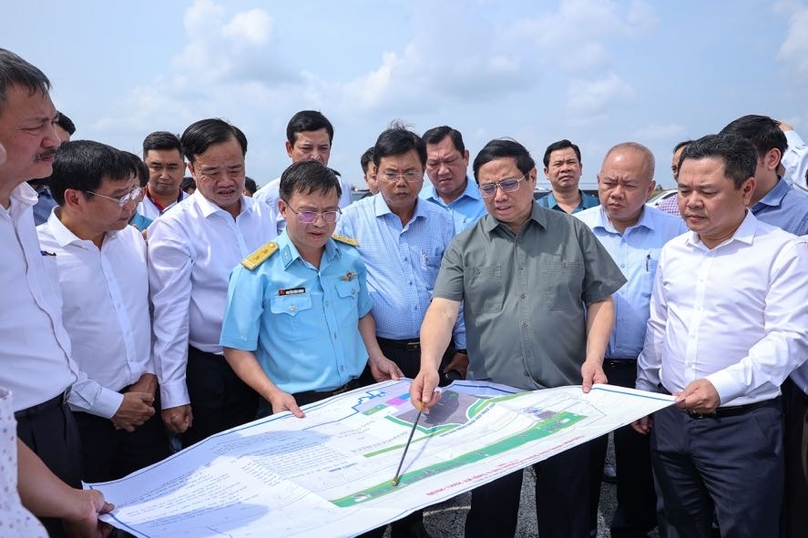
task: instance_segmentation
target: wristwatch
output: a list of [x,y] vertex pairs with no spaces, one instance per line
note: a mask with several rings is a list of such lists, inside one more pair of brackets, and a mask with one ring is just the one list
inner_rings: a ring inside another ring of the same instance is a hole
[[468,355],[467,349],[456,349],[455,352],[456,353],[467,355]]

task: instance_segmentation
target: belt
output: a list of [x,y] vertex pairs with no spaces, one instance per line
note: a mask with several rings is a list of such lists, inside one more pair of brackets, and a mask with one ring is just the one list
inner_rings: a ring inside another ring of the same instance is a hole
[[384,345],[409,351],[420,352],[421,348],[420,339],[402,340],[396,340],[377,337],[377,341],[378,341],[380,345]]
[[18,421],[22,419],[28,419],[33,417],[38,414],[50,409],[65,405],[69,396],[69,389],[66,389],[63,393],[59,394],[53,398],[44,402],[16,412],[14,414],[15,419]]
[[702,413],[686,410],[686,413],[690,416],[697,419],[730,417],[739,416],[763,407],[770,403],[780,401],[780,396],[772,400],[769,400],[736,406],[717,407],[712,413]]
[[624,358],[612,357],[610,358],[605,358],[603,365],[604,367],[617,368],[636,368],[637,362],[637,358]]
[[356,378],[332,391],[327,391],[323,392],[317,391],[307,391],[296,393],[293,395],[298,403],[298,405],[303,405],[301,402],[311,403],[325,399],[354,389],[360,386],[359,378]]

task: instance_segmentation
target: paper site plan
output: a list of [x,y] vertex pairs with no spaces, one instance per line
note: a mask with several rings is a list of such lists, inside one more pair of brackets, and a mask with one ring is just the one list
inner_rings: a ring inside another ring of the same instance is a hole
[[218,434],[159,463],[117,481],[91,485],[117,506],[108,522],[142,537],[352,536],[397,519],[417,509],[432,505],[601,435],[673,403],[673,397],[598,384],[586,395],[577,386],[526,392],[499,385],[469,381],[457,382],[444,390],[440,403],[421,416],[401,471],[400,484],[393,486],[393,479],[417,413],[408,399],[409,380],[383,383],[349,392],[303,408],[307,416],[301,420],[286,412]]

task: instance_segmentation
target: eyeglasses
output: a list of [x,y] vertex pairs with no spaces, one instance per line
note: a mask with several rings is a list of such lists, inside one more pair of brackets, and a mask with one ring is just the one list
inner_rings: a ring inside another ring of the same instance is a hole
[[129,202],[138,203],[143,194],[143,188],[137,187],[128,193],[118,198],[112,197],[87,190],[83,192],[94,195],[106,199],[116,202],[118,206],[122,208]]
[[409,170],[402,173],[390,171],[389,170],[382,173],[381,177],[387,181],[392,182],[396,182],[402,178],[407,182],[412,182],[417,181],[423,178],[423,173],[420,173],[414,170]]
[[332,211],[319,212],[311,211],[297,211],[287,204],[287,207],[294,213],[296,214],[299,222],[307,224],[315,222],[318,216],[322,217],[323,221],[330,224],[338,221],[342,211],[339,209]]
[[528,175],[526,174],[518,178],[507,178],[495,183],[491,183],[479,186],[479,189],[484,197],[489,198],[494,196],[497,188],[501,189],[504,192],[512,192],[519,189],[521,182]]

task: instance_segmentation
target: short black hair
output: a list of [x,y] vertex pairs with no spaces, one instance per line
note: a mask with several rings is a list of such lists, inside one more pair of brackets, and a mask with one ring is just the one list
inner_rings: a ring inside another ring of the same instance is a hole
[[705,136],[688,144],[683,151],[679,164],[680,172],[682,164],[685,160],[697,160],[709,158],[718,158],[724,161],[724,176],[733,181],[736,190],[741,188],[748,179],[754,177],[756,169],[758,156],[755,147],[748,139],[732,133],[724,133]]
[[694,141],[689,139],[681,141],[674,146],[672,154],[673,153],[674,154],[682,148],[688,145]]
[[742,137],[752,142],[756,149],[759,157],[763,157],[766,153],[772,149],[778,149],[782,156],[787,149],[788,143],[785,134],[779,126],[779,122],[767,116],[757,115],[745,115],[731,122],[720,131],[720,134],[734,134]]
[[53,163],[53,172],[49,180],[50,190],[55,201],[61,206],[65,203],[64,194],[67,189],[82,191],[87,198],[93,197],[86,191],[94,191],[98,189],[105,178],[114,181],[124,181],[137,176],[138,171],[133,160],[123,152],[105,144],[89,140],[77,140],[63,143],[56,154]]
[[580,148],[567,139],[563,139],[549,145],[546,149],[543,158],[544,167],[548,169],[549,165],[550,156],[552,152],[569,148],[573,149],[580,164],[582,164]]
[[374,155],[374,147],[372,146],[364,152],[360,158],[360,165],[364,174],[367,174],[369,164],[373,161]]
[[425,144],[437,144],[443,141],[448,136],[451,140],[453,145],[458,152],[464,154],[466,149],[463,141],[462,134],[457,130],[451,127],[444,125],[427,130],[423,135],[422,138]]
[[293,146],[296,141],[298,134],[304,132],[316,131],[325,128],[329,137],[329,142],[333,142],[334,130],[332,124],[321,112],[313,110],[304,110],[298,112],[292,116],[287,125],[286,133],[288,142]]
[[513,139],[505,138],[501,138],[492,140],[485,145],[475,158],[473,162],[473,171],[476,182],[479,184],[479,169],[487,163],[500,158],[513,158],[518,169],[525,175],[535,168],[535,162],[526,148],[521,144]]
[[125,155],[131,159],[135,167],[140,187],[142,188],[146,187],[150,178],[150,173],[148,167],[142,159],[133,153],[126,151],[122,151]]
[[51,87],[51,83],[41,70],[31,64],[16,54],[6,49],[0,48],[0,113],[2,113],[2,107],[5,103],[7,99],[7,93],[10,88],[14,86],[20,86],[26,88],[31,96],[37,93],[48,95]]
[[247,176],[245,176],[245,188],[252,196],[257,190],[257,184],[254,179],[251,178]]
[[384,131],[380,134],[374,146],[374,153],[373,158],[374,164],[378,167],[382,158],[390,156],[402,155],[410,151],[415,150],[423,169],[425,167],[427,157],[426,150],[426,146],[422,139],[417,134],[410,130],[400,123],[394,122]]
[[306,160],[291,164],[281,175],[279,187],[280,198],[288,202],[294,193],[310,194],[316,192],[327,194],[335,190],[338,198],[342,196],[342,191],[339,180],[333,171],[318,161]]
[[143,159],[146,158],[148,151],[153,150],[177,150],[182,158],[183,154],[183,147],[179,137],[175,134],[167,131],[155,131],[146,136],[143,142]]
[[196,183],[192,176],[184,176],[180,184],[180,187],[182,191],[187,193],[187,190],[191,188],[196,189]]
[[76,126],[74,122],[63,112],[59,111],[58,118],[56,124],[69,134],[71,137],[76,131]]
[[246,155],[247,149],[247,139],[243,132],[238,128],[223,119],[211,118],[197,121],[186,128],[181,137],[181,143],[187,162],[194,163],[197,156],[205,152],[211,145],[225,143],[232,139],[237,140],[241,147],[242,155]]

